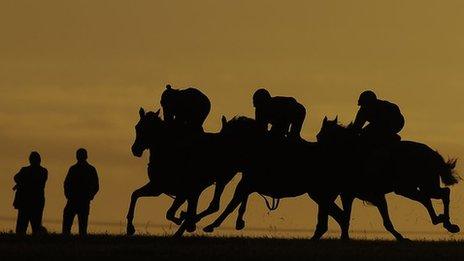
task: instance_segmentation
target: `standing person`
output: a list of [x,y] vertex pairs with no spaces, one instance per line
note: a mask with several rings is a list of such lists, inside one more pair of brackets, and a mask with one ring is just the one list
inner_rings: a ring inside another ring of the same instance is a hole
[[209,113],[211,108],[211,104],[209,99],[206,95],[196,88],[178,89],[174,89],[168,84],[162,94],[160,103],[163,109],[163,117],[166,122],[175,124],[178,126],[183,126],[195,132],[203,132],[203,124]]
[[292,97],[284,97],[278,96],[272,97],[266,89],[258,89],[253,96],[253,105],[255,108],[255,119],[266,132],[268,128],[268,124],[271,124],[270,133],[276,137],[284,137],[297,139],[301,138],[300,134],[306,114],[306,110],[304,106],[298,102]]
[[64,190],[67,201],[63,214],[63,218],[62,233],[66,235],[70,235],[74,217],[78,215],[79,233],[82,237],[87,235],[88,218],[89,214],[90,204],[99,189],[99,184],[97,172],[95,168],[87,162],[87,151],[81,147],[76,153],[77,162],[75,165],[71,166],[64,182]]
[[43,212],[45,201],[44,191],[46,182],[48,177],[48,173],[47,169],[41,166],[41,158],[38,152],[34,151],[30,153],[29,159],[30,165],[21,169],[14,177],[14,180],[16,184],[13,189],[16,190],[13,206],[18,210],[18,213],[16,225],[16,233],[19,235],[25,235],[27,231],[28,225],[30,222],[32,229],[32,233],[37,234],[46,232],[45,228],[42,225]]

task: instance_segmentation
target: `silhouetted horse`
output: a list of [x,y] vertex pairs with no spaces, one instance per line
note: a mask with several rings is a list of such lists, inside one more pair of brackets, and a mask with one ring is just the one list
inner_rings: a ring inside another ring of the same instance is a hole
[[[277,199],[289,197],[296,197],[307,193],[319,206],[319,216],[323,217],[328,214],[332,215],[342,228],[343,233],[347,233],[346,218],[342,211],[334,202],[338,194],[339,188],[332,186],[331,175],[320,175],[320,173],[329,173],[327,166],[322,161],[322,155],[317,144],[300,140],[276,139],[266,135],[255,120],[244,117],[234,118],[228,122],[223,116],[221,134],[224,140],[223,145],[233,156],[233,163],[242,173],[242,178],[237,186],[232,199],[222,214],[211,224],[204,228],[204,232],[211,232],[223,222],[227,216],[233,212],[236,207],[240,206],[236,224],[236,229],[242,229],[245,224],[243,217],[249,195],[255,192]],[[319,222],[313,238],[318,240],[327,230],[327,222]]]
[[[402,235],[396,231],[389,217],[385,194],[392,192],[405,197],[419,202],[425,206],[431,218],[433,224],[443,223],[444,228],[453,233],[459,232],[459,227],[450,222],[449,209],[450,188],[440,188],[440,179],[446,185],[452,185],[458,182],[459,178],[454,172],[456,160],[444,161],[443,157],[429,147],[423,144],[409,141],[400,141],[380,147],[366,147],[361,139],[350,126],[344,127],[337,123],[337,119],[330,121],[325,117],[321,130],[317,136],[318,142],[324,147],[325,153],[333,156],[334,168],[338,167],[336,179],[343,183],[341,196],[344,210],[350,217],[352,204],[354,197],[371,202],[379,209],[385,228],[394,235],[397,240],[404,239]],[[442,199],[444,207],[444,214],[437,215],[431,203],[431,198]]]
[[[130,235],[136,232],[132,223],[134,216],[136,202],[139,197],[158,196],[164,193],[175,197],[173,204],[168,211],[166,217],[176,223],[181,225],[175,235],[180,237],[186,229],[190,232],[195,231],[195,223],[203,217],[219,210],[220,198],[225,186],[233,177],[236,173],[227,162],[228,158],[221,154],[222,145],[219,134],[204,133],[200,134],[192,134],[183,130],[169,125],[159,117],[159,112],[146,112],[141,108],[139,112],[140,119],[136,126],[136,138],[131,150],[135,156],[140,157],[147,148],[150,152],[150,161],[148,165],[148,176],[150,180],[147,184],[136,190],[132,193],[130,207],[127,215],[128,223],[126,232]],[[206,188],[215,183],[214,197],[208,208],[200,214],[196,215],[198,199],[200,195]],[[175,213],[186,200],[188,204],[186,215],[176,218]]]

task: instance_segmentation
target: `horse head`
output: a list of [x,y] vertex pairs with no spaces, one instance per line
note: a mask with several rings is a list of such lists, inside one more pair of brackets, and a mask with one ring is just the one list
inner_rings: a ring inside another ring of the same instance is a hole
[[153,112],[151,111],[147,112],[142,108],[140,108],[139,113],[140,118],[138,122],[135,127],[136,137],[134,142],[131,148],[133,155],[140,158],[145,150],[150,148],[153,144],[155,142],[154,137],[159,136],[163,136],[164,130],[165,125],[163,120],[159,117],[160,110]]
[[334,120],[330,120],[326,117],[324,118],[320,132],[316,135],[318,143],[325,144],[340,145],[354,142],[357,136],[351,124],[346,127],[338,123],[338,115]]

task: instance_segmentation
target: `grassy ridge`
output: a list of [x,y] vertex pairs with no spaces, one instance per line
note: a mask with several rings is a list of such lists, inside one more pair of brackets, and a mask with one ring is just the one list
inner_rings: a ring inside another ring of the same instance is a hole
[[188,237],[177,239],[166,237],[142,236],[131,237],[107,235],[97,235],[84,239],[76,237],[63,237],[59,235],[51,235],[40,237],[31,237],[19,238],[11,234],[0,234],[0,260],[96,260],[229,260],[362,260],[378,261],[383,260],[464,260],[464,241],[416,242],[399,243],[392,241],[375,241],[359,240],[346,242],[335,240],[314,241],[299,239],[246,238],[234,237],[230,238],[204,237]]

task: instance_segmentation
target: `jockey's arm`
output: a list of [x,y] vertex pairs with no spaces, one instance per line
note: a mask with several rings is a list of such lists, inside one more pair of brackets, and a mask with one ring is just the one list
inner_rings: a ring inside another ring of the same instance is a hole
[[257,109],[255,111],[255,119],[259,126],[259,127],[265,131],[269,130],[268,129],[268,123],[269,123],[265,116],[262,114],[264,114],[261,110]]
[[364,126],[367,121],[365,114],[366,114],[364,110],[361,107],[357,113],[355,120],[352,127],[356,131],[360,131]]
[[170,110],[166,109],[163,108],[163,117],[164,121],[169,122],[173,122],[174,118],[174,115]]

